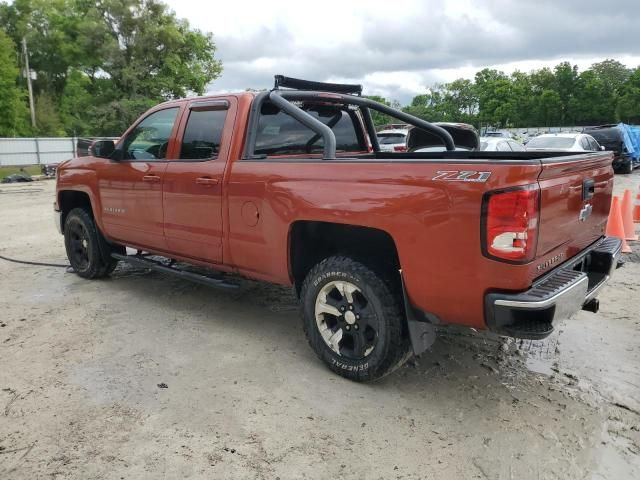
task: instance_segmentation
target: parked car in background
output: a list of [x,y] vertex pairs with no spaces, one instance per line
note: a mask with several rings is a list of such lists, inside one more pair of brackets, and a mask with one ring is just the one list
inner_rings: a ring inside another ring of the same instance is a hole
[[408,129],[391,129],[383,130],[377,133],[378,140],[380,147],[380,151],[385,152],[403,152],[407,150],[406,142],[408,131]]
[[512,139],[503,137],[480,137],[480,150],[485,151],[500,151],[511,152],[509,151],[519,152],[526,151],[525,146],[518,142]]
[[580,133],[560,133],[556,134],[544,134],[531,139],[526,146],[526,151],[554,151],[577,152],[591,152],[605,150],[599,144],[591,135]]
[[[476,129],[472,125],[464,123],[434,122],[434,124],[446,130],[452,137],[457,151],[463,151],[478,150],[480,145],[480,140]],[[408,152],[432,152],[445,151],[446,148],[441,139],[432,133],[421,129],[413,128],[409,130],[406,142]]]
[[506,138],[513,139],[514,135],[510,132],[508,130],[504,130],[486,131],[486,129],[482,137],[491,137]]
[[614,153],[613,168],[618,173],[631,173],[634,167],[634,159],[629,153],[625,145],[625,141],[623,131],[620,125],[611,124],[591,127],[586,127],[583,131],[583,133],[591,135],[598,143]]

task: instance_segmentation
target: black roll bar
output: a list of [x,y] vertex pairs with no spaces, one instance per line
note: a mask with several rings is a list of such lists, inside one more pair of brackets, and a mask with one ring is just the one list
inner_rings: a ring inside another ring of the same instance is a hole
[[323,158],[332,160],[336,158],[336,141],[335,136],[331,128],[313,117],[303,110],[291,103],[281,96],[281,91],[274,90],[269,93],[269,98],[272,103],[283,110],[301,123],[315,132],[323,138],[324,146]]
[[324,145],[323,158],[330,160],[336,159],[336,140],[333,131],[326,125],[289,101],[315,101],[333,103],[341,103],[359,105],[363,110],[364,121],[375,152],[380,150],[369,108],[399,119],[418,128],[431,132],[442,140],[447,150],[455,151],[455,143],[450,133],[441,127],[393,108],[366,98],[340,94],[314,91],[278,90],[273,90],[269,92],[263,92],[254,99],[251,111],[250,127],[245,149],[245,155],[255,158],[254,154],[256,134],[261,105],[267,97],[276,106],[322,137]]

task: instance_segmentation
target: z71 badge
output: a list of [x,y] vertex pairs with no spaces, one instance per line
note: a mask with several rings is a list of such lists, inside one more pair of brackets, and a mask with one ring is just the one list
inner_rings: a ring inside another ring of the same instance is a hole
[[492,172],[480,171],[438,171],[436,175],[431,179],[434,180],[458,182],[486,182],[489,178]]

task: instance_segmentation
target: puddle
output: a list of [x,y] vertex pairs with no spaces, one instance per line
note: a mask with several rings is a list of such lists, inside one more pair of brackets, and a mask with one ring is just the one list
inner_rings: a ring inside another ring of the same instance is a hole
[[525,364],[526,368],[530,371],[536,373],[551,376],[555,373],[553,370],[553,361],[549,359],[530,355],[526,357]]

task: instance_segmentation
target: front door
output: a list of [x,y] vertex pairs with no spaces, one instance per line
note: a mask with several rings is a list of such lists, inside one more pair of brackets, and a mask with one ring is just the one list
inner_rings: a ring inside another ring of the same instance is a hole
[[223,176],[227,162],[236,110],[236,98],[230,97],[211,100],[197,100],[188,105],[183,115],[178,133],[177,158],[169,162],[164,177],[163,197],[164,219],[164,228],[169,250],[182,256],[219,264],[222,260],[223,218],[222,192],[223,188]]
[[120,160],[113,160],[106,162],[97,170],[100,201],[102,210],[101,214],[106,235],[125,244],[155,250],[166,250],[167,245],[163,230],[163,218],[162,193],[164,176],[167,168],[167,153],[172,142],[175,138],[174,132],[179,106],[154,111],[145,117],[131,129],[119,143],[117,149]]

